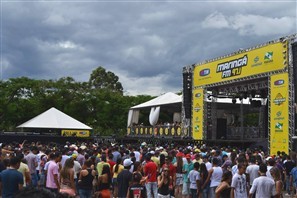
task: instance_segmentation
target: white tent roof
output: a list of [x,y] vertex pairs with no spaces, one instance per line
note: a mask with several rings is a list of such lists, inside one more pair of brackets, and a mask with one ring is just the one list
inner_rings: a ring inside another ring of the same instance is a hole
[[168,92],[158,97],[141,104],[132,107],[129,109],[138,109],[148,107],[152,107],[156,106],[172,104],[177,103],[181,103],[182,101],[182,96],[180,96],[171,92]]
[[17,128],[50,128],[69,129],[85,129],[89,130],[92,129],[92,128],[82,123],[62,112],[53,107],[52,108],[35,117],[28,121],[18,126]]

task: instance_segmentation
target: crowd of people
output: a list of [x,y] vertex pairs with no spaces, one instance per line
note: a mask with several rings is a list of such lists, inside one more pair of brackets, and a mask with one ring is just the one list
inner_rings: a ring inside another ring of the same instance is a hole
[[72,144],[68,142],[64,145],[59,145],[54,143],[42,144],[38,142],[34,143],[24,142],[20,144],[15,142],[8,144],[1,144],[0,177],[0,191],[3,198],[20,197],[78,197],[85,198],[96,197],[109,198],[113,197],[124,198],[168,198],[172,197],[181,198],[241,198],[254,197],[258,198],[283,197],[284,190],[287,195],[295,196],[297,185],[297,177],[296,156],[293,152],[289,154],[278,151],[277,155],[269,156],[263,151],[259,149],[242,149],[227,147],[209,147],[205,145],[198,145],[190,144],[186,146],[181,146],[173,144],[157,145],[149,145],[144,142],[139,145],[132,145],[81,143]]

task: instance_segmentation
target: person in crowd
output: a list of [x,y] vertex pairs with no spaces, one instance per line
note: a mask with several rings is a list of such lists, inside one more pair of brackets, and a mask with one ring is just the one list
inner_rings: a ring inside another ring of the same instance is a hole
[[231,198],[247,198],[248,196],[249,189],[248,188],[246,177],[246,175],[244,174],[246,170],[246,165],[243,163],[238,163],[237,166],[237,173],[232,177],[231,188]]
[[238,164],[240,163],[244,164],[245,162],[245,158],[242,156],[238,156],[238,158],[236,158],[236,164],[232,166],[231,170],[233,175],[234,176],[238,171]]
[[[142,183],[141,185],[142,175],[138,173],[140,172],[134,172],[132,176],[132,182],[131,186],[128,189],[127,198],[147,198],[146,189],[144,185]],[[142,164],[138,161],[135,162],[137,163],[137,162],[141,165]]]
[[76,193],[76,188],[74,180],[74,175],[75,173],[73,168],[74,166],[74,162],[73,158],[68,158],[65,162],[63,167],[60,172],[60,193],[65,194],[71,197],[75,197]]
[[164,166],[161,173],[158,177],[158,198],[170,198],[170,188],[172,188],[171,182],[172,184],[172,179],[170,175],[169,174],[169,168],[167,166]]
[[209,155],[205,155],[201,158],[203,159],[203,162],[206,166],[208,172],[212,167],[212,163],[210,162],[209,161]]
[[267,165],[264,163],[263,163],[259,165],[259,168],[260,176],[254,180],[253,184],[249,192],[249,197],[251,198],[254,193],[255,193],[256,196],[254,197],[271,197],[275,195],[276,193],[275,186],[275,182],[270,178],[266,176],[267,169]]
[[218,186],[215,191],[215,197],[218,198],[230,198],[231,194],[231,186],[232,176],[232,172],[227,170],[225,173],[224,171],[221,182]]
[[21,174],[18,170],[20,166],[21,161],[20,158],[16,157],[12,157],[10,160],[10,167],[7,169],[3,170],[0,174],[0,192],[2,192],[2,197],[5,198],[13,198],[19,191],[23,189],[23,186],[24,182],[22,172]]
[[208,171],[206,166],[205,163],[202,163],[200,166],[200,182],[201,186],[200,195],[201,198],[208,198],[208,196],[209,186],[210,182],[206,183],[206,181],[208,177]]
[[287,193],[286,194],[288,197],[291,194],[290,189],[290,174],[291,170],[295,167],[295,162],[291,160],[291,159],[290,155],[287,155],[286,158],[286,160],[283,165],[285,170],[284,172],[285,174],[285,184],[286,184],[285,188]]
[[[113,168],[116,163],[116,162],[113,161],[113,155],[114,154],[110,153],[109,152],[107,162],[109,165],[112,176],[113,174]],[[119,159],[121,159],[120,157]]]
[[266,176],[272,179],[273,179],[273,178],[270,173],[270,169],[274,167],[275,165],[275,160],[271,157],[267,157],[269,158],[266,158],[267,165],[266,163],[267,167],[267,169]]
[[280,170],[276,167],[272,167],[274,168],[270,169],[270,173],[273,178],[273,179],[275,183],[275,188],[276,192],[274,196],[274,198],[282,198],[282,190],[284,186],[283,183]]
[[190,172],[190,171],[194,169],[194,165],[192,161],[191,160],[191,156],[192,155],[188,154],[187,153],[185,157],[187,161],[188,162],[183,164],[183,183],[182,196],[183,198],[187,198],[190,197],[190,183],[188,177],[188,176]]
[[20,163],[20,167],[19,167],[18,171],[22,173],[24,181],[23,187],[26,187],[29,183],[30,185],[31,177],[31,176],[29,168],[27,164],[22,161],[26,161],[24,159],[24,155],[21,153],[16,156],[19,157],[21,161]]
[[[74,164],[73,168],[74,172],[74,179],[76,188],[77,190],[78,180],[79,174],[82,168],[80,164],[77,160],[77,156],[78,156],[75,152],[74,154],[73,152],[72,157]],[[78,193],[77,191],[76,194]]]
[[297,194],[297,165],[295,165],[295,167],[291,170],[290,175],[290,188],[292,191],[293,192],[295,191]]
[[97,163],[96,169],[97,171],[98,176],[100,176],[102,174],[103,166],[106,165],[110,166],[108,162],[107,164],[107,160],[106,155],[105,153],[101,155],[101,161]]
[[137,174],[141,175],[142,179],[140,180],[140,184],[145,185],[145,183],[147,179],[147,177],[144,177],[143,174],[143,167],[141,162],[137,161],[134,163],[134,168],[133,173],[139,173]]
[[151,154],[151,160],[156,163],[156,164],[159,170],[160,166],[160,161],[158,155],[159,155],[159,151],[156,151],[156,152],[153,150],[152,149],[149,153]]
[[222,156],[223,162],[223,163],[221,167],[222,167],[223,171],[223,173],[229,170],[231,170],[232,164],[232,162],[229,158],[227,154],[225,154]]
[[194,198],[198,197],[200,190],[200,176],[199,169],[200,165],[198,161],[196,161],[193,166],[194,166],[194,169],[190,171],[188,176],[190,184],[190,188],[191,196],[192,198],[196,197]]
[[148,197],[157,197],[158,193],[157,188],[157,170],[158,168],[156,164],[152,161],[151,162],[151,158],[150,154],[148,154],[145,156],[145,160],[146,162],[144,168],[144,176],[147,177],[147,181],[145,185],[146,187],[147,198]]
[[183,159],[182,161],[183,154],[182,152],[178,152],[176,155],[176,163],[174,165],[176,168],[176,174],[175,191],[175,196],[176,198],[180,198],[182,197],[182,193],[183,177]]
[[60,152],[56,152],[51,154],[50,159],[52,159],[48,164],[47,168],[46,169],[47,174],[46,179],[46,188],[47,188],[53,192],[56,193],[58,193],[60,189],[59,176],[59,167],[58,162],[60,162],[62,157],[61,153]]
[[117,164],[113,166],[113,176],[112,180],[113,192],[113,197],[117,197],[118,195],[118,187],[117,178],[119,173],[123,170],[124,170],[124,166],[120,163],[122,163],[122,159],[120,158],[119,157],[116,163]]
[[89,159],[85,161],[85,162],[83,165],[83,170],[80,171],[78,183],[78,190],[80,198],[90,198],[92,197],[93,185],[93,180],[94,180],[96,175],[96,171],[95,170],[91,168],[92,164],[92,161]]
[[112,151],[113,157],[112,161],[116,162],[118,160],[116,159],[122,158],[121,153],[119,151],[119,147],[117,146],[116,145],[113,149],[113,153]]
[[169,170],[169,175],[172,179],[171,181],[173,182],[169,184],[173,187],[171,188],[170,189],[170,195],[173,196],[174,196],[174,191],[176,180],[176,168],[172,163],[172,156],[171,155],[165,156],[165,163],[162,168],[164,168],[166,165]]
[[125,159],[123,162],[124,170],[123,170],[119,173],[117,177],[118,191],[118,198],[126,198],[128,190],[128,188],[130,185],[132,181],[132,173],[129,171],[133,162],[129,159]]
[[78,155],[76,160],[80,163],[81,166],[83,166],[86,160],[84,154],[84,150],[82,148],[78,148],[77,153],[78,151]]
[[24,157],[27,162],[27,164],[29,168],[31,176],[31,181],[30,185],[34,186],[32,187],[37,187],[38,183],[38,178],[36,169],[38,165],[37,155],[39,151],[37,147],[36,146],[32,146],[29,153]]
[[64,148],[61,150],[62,154],[62,155],[60,163],[63,169],[65,163],[68,158],[69,158],[71,157],[67,155],[68,149],[66,148]]
[[220,183],[222,178],[223,172],[222,168],[218,165],[219,161],[218,158],[213,158],[212,163],[212,167],[208,172],[208,176],[206,180],[202,186],[203,189],[210,181],[209,188],[208,196],[211,197],[215,197],[215,190]]
[[249,160],[250,162],[251,163],[247,166],[246,171],[247,181],[249,181],[249,187],[251,187],[255,178],[257,178],[259,175],[259,165],[256,164],[256,160],[255,156],[251,156]]
[[104,165],[102,170],[102,174],[98,177],[98,183],[99,197],[102,198],[109,198],[111,197],[111,193],[110,189],[112,178],[110,170],[110,167],[108,165]]

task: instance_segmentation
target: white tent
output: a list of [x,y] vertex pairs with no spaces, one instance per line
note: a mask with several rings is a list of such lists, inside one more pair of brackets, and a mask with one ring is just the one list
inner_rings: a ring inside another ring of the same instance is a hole
[[128,114],[128,119],[127,126],[129,127],[134,123],[138,124],[139,116],[139,110],[142,109],[147,108],[151,108],[149,117],[149,121],[152,126],[156,125],[156,124],[158,120],[161,106],[164,107],[165,105],[167,109],[168,108],[176,109],[176,107],[179,107],[179,112],[174,112],[174,118],[172,118],[177,120],[175,121],[180,121],[180,117],[182,101],[182,96],[180,96],[171,92],[168,92],[158,97],[144,103],[131,107]]
[[182,96],[180,96],[171,92],[169,92],[151,100],[135,106],[134,106],[129,109],[139,109],[148,107],[152,107],[164,105],[177,103],[181,103],[182,101]]
[[82,123],[62,112],[53,107],[52,108],[46,111],[26,122],[18,126],[17,128],[41,128],[60,129],[82,129],[91,130],[92,128]]

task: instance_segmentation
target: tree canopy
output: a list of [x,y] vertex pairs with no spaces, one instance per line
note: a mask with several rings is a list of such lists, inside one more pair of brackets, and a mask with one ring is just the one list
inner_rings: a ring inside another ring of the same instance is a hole
[[31,79],[26,77],[14,78],[4,81],[0,81],[0,129],[3,131],[14,131],[17,126],[47,110],[52,107],[56,108],[82,122],[90,126],[94,129],[95,134],[104,135],[109,135],[117,133],[124,133],[126,128],[128,111],[131,106],[144,102],[153,98],[152,96],[138,95],[140,96],[124,96],[122,84],[119,81],[118,76],[100,66],[93,71],[88,82],[77,82],[71,77],[64,77],[57,80],[41,80]]

